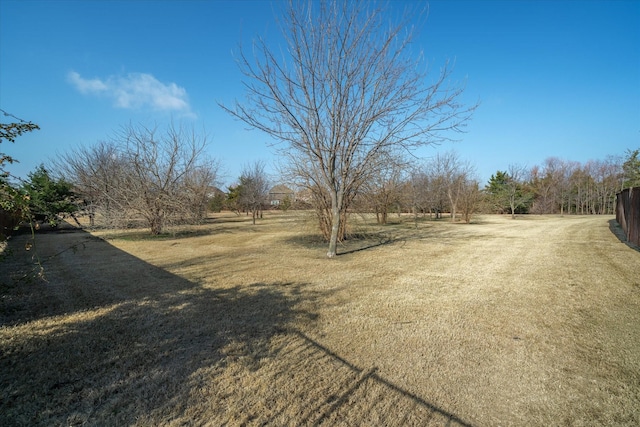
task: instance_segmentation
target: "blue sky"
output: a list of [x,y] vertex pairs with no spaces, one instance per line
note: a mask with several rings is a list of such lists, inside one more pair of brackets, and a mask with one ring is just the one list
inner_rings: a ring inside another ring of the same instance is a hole
[[[128,123],[163,123],[173,119],[206,130],[210,138],[210,154],[221,161],[225,172],[222,183],[231,184],[244,166],[260,159],[270,165],[274,156],[265,135],[252,131],[220,109],[218,102],[229,103],[244,96],[241,76],[232,56],[241,42],[247,47],[255,36],[263,36],[275,44],[280,40],[276,17],[282,1],[31,1],[1,0],[0,5],[0,109],[41,125],[41,130],[19,138],[15,144],[3,143],[0,150],[21,161],[8,169],[20,177],[67,149],[107,139],[117,128]],[[626,150],[640,148],[640,1],[453,1],[429,1],[429,15],[415,42],[436,71],[448,58],[455,62],[454,80],[466,83],[464,102],[481,104],[459,141],[421,150],[419,155],[427,157],[452,149],[475,166],[483,183],[497,170],[506,170],[509,164],[540,165],[547,156],[582,162],[624,154]],[[400,1],[391,1],[392,7],[403,7]]]

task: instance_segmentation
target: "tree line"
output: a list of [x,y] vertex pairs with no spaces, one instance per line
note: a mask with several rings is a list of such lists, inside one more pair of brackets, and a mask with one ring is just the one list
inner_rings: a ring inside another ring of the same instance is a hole
[[462,220],[469,223],[474,213],[520,214],[615,214],[615,195],[625,188],[640,186],[640,149],[626,151],[625,156],[610,156],[603,160],[592,160],[583,164],[554,157],[547,158],[542,165],[530,167],[512,164],[503,170],[497,170],[483,186],[478,179],[474,165],[461,159],[454,151],[436,155],[432,160],[410,163],[390,162],[372,172],[355,197],[351,208],[352,212],[373,212],[379,224],[386,224],[389,213],[412,213],[418,216],[428,214],[431,218],[438,219],[445,215],[453,221]]
[[513,215],[517,212],[523,213],[544,214],[556,213],[563,214],[613,214],[615,210],[615,195],[623,189],[640,185],[640,149],[626,151],[625,156],[610,156],[605,159],[589,161],[583,164],[554,157],[547,158],[542,165],[538,165],[529,169],[516,165],[510,165],[507,170],[492,175],[485,190],[489,201],[493,204],[494,211],[499,212],[509,211]]
[[[454,221],[459,215],[468,223],[475,212],[584,213],[612,213],[614,193],[635,179],[626,170],[636,171],[638,152],[630,152],[624,163],[608,159],[582,165],[554,158],[528,170],[517,165],[495,173],[484,188],[476,177],[473,166],[454,153],[442,154],[427,162],[416,165],[412,154],[417,148],[452,140],[457,133],[462,132],[479,103],[461,103],[465,85],[452,81],[452,68],[447,61],[435,74],[415,47],[416,17],[426,18],[426,12],[417,3],[398,14],[390,3],[326,0],[317,2],[288,2],[280,22],[285,47],[274,47],[262,39],[256,39],[248,52],[241,48],[237,60],[247,94],[243,101],[220,105],[227,113],[280,142],[274,147],[282,161],[281,180],[296,188],[316,214],[319,230],[328,243],[328,258],[337,255],[337,243],[349,236],[347,224],[350,212],[374,212],[379,223],[385,223],[390,212],[411,212],[440,218],[446,211]],[[66,153],[53,166],[59,183],[70,183],[93,224],[98,213],[108,226],[121,227],[142,218],[152,233],[160,233],[169,225],[203,220],[213,197],[212,188],[218,174],[218,164],[204,155],[207,138],[181,126],[151,127],[130,124],[121,128],[112,139]],[[251,212],[254,223],[263,210],[265,193],[264,168],[257,164],[244,170],[237,186],[231,187],[225,205]]]
[[[61,154],[47,167],[40,165],[18,184],[11,184],[7,171],[0,176],[3,215],[29,222],[46,221],[53,225],[66,216],[77,220],[78,214],[88,217],[90,226],[98,226],[116,228],[146,225],[152,234],[160,234],[170,225],[201,223],[210,211],[229,210],[251,214],[253,225],[269,205],[268,195],[271,183],[262,161],[245,166],[236,183],[223,192],[215,187],[220,164],[206,155],[207,139],[191,129],[171,123],[165,126],[124,125],[111,138],[86,147],[75,148]],[[401,156],[387,156],[368,171],[343,214],[341,240],[349,238],[347,220],[350,213],[372,213],[379,224],[386,224],[391,213],[412,213],[416,219],[426,216],[438,220],[445,215],[453,221],[460,220],[469,223],[475,213],[532,214],[613,214],[615,210],[615,195],[624,188],[640,186],[640,149],[626,151],[625,155],[582,163],[550,157],[543,164],[528,168],[513,164],[495,173],[483,187],[473,165],[452,151],[438,154],[428,161],[410,161]],[[330,223],[326,222],[330,201],[313,187],[295,185],[295,181],[290,183],[298,197],[283,202],[281,209],[296,208],[311,209],[316,212],[320,231],[326,239],[330,238]],[[1,124],[4,133],[14,131],[13,140],[19,135],[15,124]],[[31,124],[25,131],[37,130],[37,125]]]

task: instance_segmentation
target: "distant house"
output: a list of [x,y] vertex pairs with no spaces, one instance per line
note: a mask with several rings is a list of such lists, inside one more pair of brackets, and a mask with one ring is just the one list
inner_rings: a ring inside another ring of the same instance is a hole
[[207,192],[207,196],[209,199],[213,198],[217,196],[225,196],[226,198],[226,193],[222,190],[219,188],[214,186],[210,186]]
[[271,207],[276,207],[280,205],[287,197],[291,203],[292,201],[293,203],[295,194],[293,190],[282,184],[280,184],[273,187],[269,192],[269,199]]

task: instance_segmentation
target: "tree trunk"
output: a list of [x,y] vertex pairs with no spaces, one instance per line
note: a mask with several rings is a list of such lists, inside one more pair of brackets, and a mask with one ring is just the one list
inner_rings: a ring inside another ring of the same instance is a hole
[[387,222],[387,211],[385,207],[384,206],[380,206],[376,208],[376,215],[377,223],[380,224],[386,224]]
[[341,214],[341,210],[343,198],[337,191],[332,191],[330,196],[331,198],[331,233],[329,243],[329,249],[327,253],[327,258],[334,258],[337,254],[337,245],[339,238],[344,236],[339,236],[341,228],[341,221],[342,219]]
[[340,211],[338,206],[332,206],[332,225],[330,238],[329,245],[329,249],[327,253],[327,258],[334,258],[337,254],[337,248],[338,236],[340,228]]
[[451,222],[455,222],[456,218],[456,211],[458,196],[459,192],[454,198],[453,192],[452,194],[452,189],[448,189],[447,191],[447,195],[449,200],[450,208],[450,212]]
[[94,227],[95,225],[95,207],[92,203],[89,208],[89,215],[90,227]]
[[159,217],[154,217],[150,222],[151,234],[154,235],[158,235],[162,233],[163,226],[162,225],[162,221]]

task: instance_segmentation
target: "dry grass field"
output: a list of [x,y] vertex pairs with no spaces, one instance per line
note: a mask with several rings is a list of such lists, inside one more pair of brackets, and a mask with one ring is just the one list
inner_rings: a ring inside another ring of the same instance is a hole
[[31,253],[23,250],[28,235],[12,238],[0,266],[0,426],[109,425],[217,426],[222,425],[467,426],[640,425],[640,252],[618,240],[612,216],[480,217],[471,225],[445,222],[400,220],[386,226],[359,224],[353,229],[364,237],[341,248],[343,254],[332,260],[325,259],[326,246],[310,233],[314,226],[301,213],[269,214],[254,227],[246,216],[218,215],[207,224],[153,239],[139,231],[107,232],[60,231],[38,234],[35,248],[43,261],[46,282],[32,277]]

